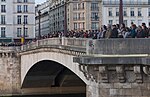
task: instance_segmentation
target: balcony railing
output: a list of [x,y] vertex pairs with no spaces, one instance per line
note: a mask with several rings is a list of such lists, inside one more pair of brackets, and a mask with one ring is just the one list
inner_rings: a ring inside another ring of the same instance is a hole
[[74,21],[77,21],[82,20],[80,21],[85,20],[85,17],[80,17],[78,18],[73,18]]
[[99,11],[99,7],[91,7],[91,11]]
[[[136,2],[132,1],[133,2],[129,1],[123,1],[123,4],[126,5],[150,5],[150,2],[144,2],[140,1]],[[118,1],[103,1],[103,5],[119,5],[121,3]]]
[[74,11],[80,10],[84,10],[86,8],[82,7],[80,8],[73,8]]
[[94,21],[99,21],[99,17],[91,17],[91,20]]

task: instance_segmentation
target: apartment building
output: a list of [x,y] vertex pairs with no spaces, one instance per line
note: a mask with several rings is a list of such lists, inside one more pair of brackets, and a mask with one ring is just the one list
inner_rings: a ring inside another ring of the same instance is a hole
[[49,33],[50,32],[49,23],[49,8],[50,8],[49,4],[50,0],[46,0],[48,1],[42,3],[42,4],[36,6],[35,9],[35,17],[36,15],[35,20],[35,36],[38,37],[39,33],[39,18],[40,20],[40,26],[41,30],[40,28],[41,34],[42,35],[44,35]]
[[35,35],[34,33],[35,33],[34,27],[35,21],[35,0],[0,0],[0,31],[0,38],[1,42],[3,42],[8,39],[11,39],[13,41],[20,41],[21,37],[25,36],[26,40],[33,39]]
[[[141,25],[142,22],[144,22],[148,25],[150,22],[150,0],[123,0],[123,9],[124,23],[128,26],[132,25],[131,24],[131,22],[133,22],[138,25]],[[121,0],[106,0],[102,2],[103,8],[102,6],[103,10],[102,8],[103,11],[102,12],[103,16],[102,23],[106,25],[109,24],[118,24],[119,22],[119,1]]]
[[101,6],[101,0],[52,0],[52,2],[50,4],[49,16],[50,26],[50,32],[62,31],[63,33],[65,26],[67,26],[67,30],[99,30],[102,22]]

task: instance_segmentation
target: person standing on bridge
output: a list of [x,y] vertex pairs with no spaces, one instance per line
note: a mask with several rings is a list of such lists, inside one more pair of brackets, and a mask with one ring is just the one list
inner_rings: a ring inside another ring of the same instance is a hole
[[118,31],[116,27],[116,25],[112,25],[112,29],[110,38],[118,38]]
[[148,28],[147,28],[145,23],[142,23],[142,28],[145,35],[145,38],[148,38],[149,37],[149,33]]
[[108,24],[107,29],[105,36],[105,38],[111,38],[112,28],[111,30],[111,26],[112,25]]

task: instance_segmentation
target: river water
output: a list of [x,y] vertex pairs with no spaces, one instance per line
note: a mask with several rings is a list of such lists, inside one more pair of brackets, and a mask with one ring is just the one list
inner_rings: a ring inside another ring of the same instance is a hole
[[[17,97],[80,97],[86,97],[86,94],[63,94],[59,95],[32,95],[32,96],[30,95],[26,96],[28,95],[24,96],[20,96]],[[15,97],[17,96],[12,96]]]

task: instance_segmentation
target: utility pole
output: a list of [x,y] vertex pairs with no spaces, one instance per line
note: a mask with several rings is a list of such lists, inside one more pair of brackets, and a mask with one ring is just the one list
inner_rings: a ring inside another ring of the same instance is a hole
[[120,26],[123,22],[123,0],[120,0],[119,13],[119,24]]
[[39,21],[39,27],[38,28],[39,30],[38,33],[39,31],[38,35],[38,39],[41,39],[41,11],[40,10],[38,11],[39,19],[38,17]]

